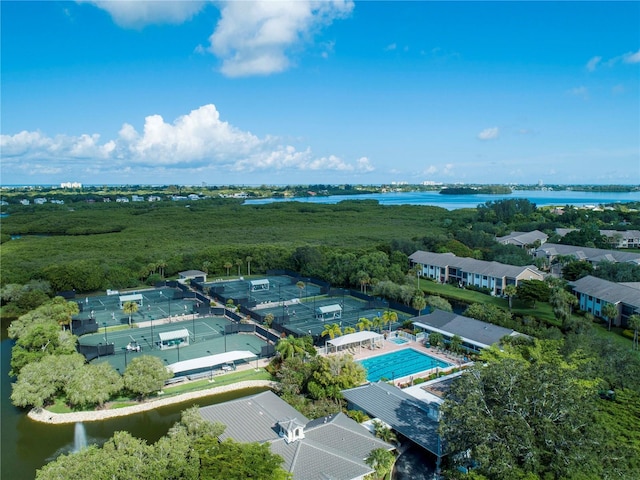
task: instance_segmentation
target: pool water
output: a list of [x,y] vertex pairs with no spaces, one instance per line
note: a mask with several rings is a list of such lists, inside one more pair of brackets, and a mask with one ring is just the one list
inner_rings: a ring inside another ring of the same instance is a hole
[[411,348],[405,349],[365,359],[360,362],[367,372],[367,380],[370,382],[375,382],[383,378],[390,380],[411,375],[438,367],[443,368],[453,365]]
[[408,340],[405,339],[400,337],[394,337],[389,339],[390,342],[400,345],[408,343]]

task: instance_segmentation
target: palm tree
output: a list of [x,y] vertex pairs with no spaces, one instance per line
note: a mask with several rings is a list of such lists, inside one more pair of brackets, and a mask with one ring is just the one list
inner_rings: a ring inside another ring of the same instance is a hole
[[379,420],[374,420],[373,423],[375,436],[379,438],[388,443],[394,443],[397,441],[397,437],[391,428],[387,426]]
[[243,265],[243,261],[240,259],[236,259],[236,261],[235,262],[238,268],[238,275],[240,278],[241,272],[241,266]]
[[451,339],[449,344],[449,348],[452,352],[457,353],[458,353],[461,347],[462,343],[462,338],[458,335],[454,335]]
[[208,274],[209,272],[209,267],[211,266],[211,262],[209,261],[204,261],[202,264],[202,269],[204,273]]
[[246,260],[248,269],[248,271],[247,275],[250,276],[251,274],[251,264],[252,258],[251,256],[247,256],[245,260]]
[[378,448],[371,451],[365,461],[365,463],[375,470],[375,475],[379,478],[385,478],[391,471],[395,462],[395,457],[393,453],[383,448]]
[[129,315],[129,326],[133,325],[132,324],[132,315],[136,313],[138,310],[138,305],[136,302],[132,301],[128,301],[123,304],[123,309],[124,313]]
[[618,307],[614,304],[610,303],[606,303],[603,308],[602,310],[602,314],[607,318],[608,322],[608,330],[612,330],[611,329],[612,320],[617,317],[618,313]]
[[328,335],[332,341],[336,336],[340,336],[342,335],[342,331],[340,327],[337,323],[335,323],[331,325],[327,324],[324,325],[324,329],[321,334],[321,336],[323,336]]
[[383,321],[381,317],[377,316],[373,318],[372,323],[372,324],[374,331],[378,331],[379,334],[382,327]]
[[302,292],[305,288],[305,283],[301,281],[298,281],[296,284],[296,286],[299,290],[299,298],[301,298],[302,294]]
[[349,334],[356,333],[356,329],[354,327],[348,326],[350,327],[345,327],[343,332],[345,335]]
[[513,297],[517,294],[517,289],[516,285],[508,284],[510,285],[505,286],[504,290],[504,294],[508,296],[509,310],[510,312],[512,308],[512,301]]
[[638,336],[638,332],[640,329],[640,314],[632,314],[628,319],[628,326],[634,330],[633,345],[633,349],[634,347],[637,351],[639,347],[638,342],[639,341]]
[[268,313],[264,318],[264,322],[267,327],[270,328],[272,323],[274,319],[274,314],[272,313]]
[[418,313],[418,315],[421,315],[421,311],[426,307],[426,300],[422,292],[418,292],[414,297],[412,301],[412,306]]
[[162,278],[166,277],[165,276],[165,270],[167,266],[167,262],[163,259],[159,260],[158,259],[157,264],[158,270]]
[[394,323],[397,322],[398,318],[397,312],[391,310],[387,310],[383,312],[382,317],[382,325],[385,326],[390,323]]
[[299,338],[294,337],[292,334],[288,336],[280,339],[276,345],[276,351],[279,353],[283,360],[296,356],[298,354],[302,355],[305,351],[304,346],[304,342]]
[[230,276],[230,269],[232,268],[233,264],[231,262],[227,261],[228,262],[225,262],[223,266],[227,271],[227,276]]
[[359,331],[368,330],[372,329],[371,328],[371,322],[368,318],[364,317],[361,317],[356,325],[357,328],[358,326]]

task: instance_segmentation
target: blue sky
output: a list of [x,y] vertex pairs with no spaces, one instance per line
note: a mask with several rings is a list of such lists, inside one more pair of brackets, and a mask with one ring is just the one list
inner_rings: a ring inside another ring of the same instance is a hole
[[1,2],[2,51],[1,60],[1,184],[50,184],[76,180],[85,184],[265,184],[433,182],[455,183],[640,184],[640,2],[365,2],[300,0],[292,2],[179,2],[163,1]]

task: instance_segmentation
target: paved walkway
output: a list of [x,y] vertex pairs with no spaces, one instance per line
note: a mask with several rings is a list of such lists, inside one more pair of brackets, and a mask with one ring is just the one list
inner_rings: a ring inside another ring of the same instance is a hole
[[65,413],[61,414],[51,412],[45,409],[32,409],[28,415],[32,420],[45,423],[54,424],[66,424],[70,423],[98,421],[111,418],[123,416],[155,409],[160,407],[216,394],[242,389],[256,387],[264,387],[275,388],[277,383],[267,380],[255,380],[251,381],[247,381],[191,392],[164,398],[156,399],[135,405],[116,409]]

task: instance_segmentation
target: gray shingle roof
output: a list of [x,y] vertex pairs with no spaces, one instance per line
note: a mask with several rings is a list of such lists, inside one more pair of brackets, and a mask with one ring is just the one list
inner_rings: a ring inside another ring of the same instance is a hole
[[[272,452],[283,457],[284,461],[283,468],[293,473],[294,480],[322,480],[333,479],[348,480],[365,476],[373,471],[364,461],[371,451],[377,448],[393,449],[393,447],[372,435],[368,430],[342,413],[311,421],[270,391],[219,404],[201,408],[201,415],[207,420],[228,425],[220,439],[230,438],[243,442],[269,442]],[[304,424],[304,438],[289,443],[279,435],[278,423],[295,425]]]
[[239,441],[252,442],[262,442],[280,438],[276,422],[296,419],[304,425],[309,421],[306,417],[278,397],[272,391],[267,391],[258,394],[222,403],[201,408],[200,412],[204,419],[213,422],[219,422],[225,424],[226,428],[220,439],[232,438]]
[[532,265],[526,266],[516,266],[499,263],[500,262],[478,260],[466,257],[458,257],[451,253],[437,253],[422,251],[417,251],[408,257],[414,263],[425,265],[432,265],[440,267],[453,267],[458,268],[466,272],[479,274],[499,278],[505,277],[510,278],[516,278],[529,271],[534,275],[542,277],[544,274],[538,270],[538,268]]
[[640,264],[640,254],[636,253],[617,250],[611,250],[559,244],[546,243],[536,250],[536,256],[543,254],[550,256],[558,256],[556,255],[569,256],[571,255],[577,258],[591,261],[597,263],[603,256],[608,255],[616,262],[624,263],[629,262]]
[[631,286],[618,283],[612,282],[591,276],[586,276],[570,283],[575,292],[586,294],[613,304],[620,302],[633,306],[640,309],[640,290]]
[[469,339],[484,345],[491,345],[499,342],[502,337],[517,334],[514,330],[453,313],[435,309],[432,313],[414,318],[414,322],[430,326],[461,337]]
[[543,244],[549,237],[544,233],[538,230],[528,232],[518,232],[516,231],[512,232],[508,235],[501,237],[497,237],[496,240],[500,243],[509,243],[519,245],[532,245],[535,241],[539,241]]
[[389,425],[395,430],[436,455],[440,455],[444,449],[438,434],[438,421],[429,416],[427,404],[418,400],[399,389],[384,382],[378,382],[342,391],[344,398],[364,411],[370,416],[378,418]]

